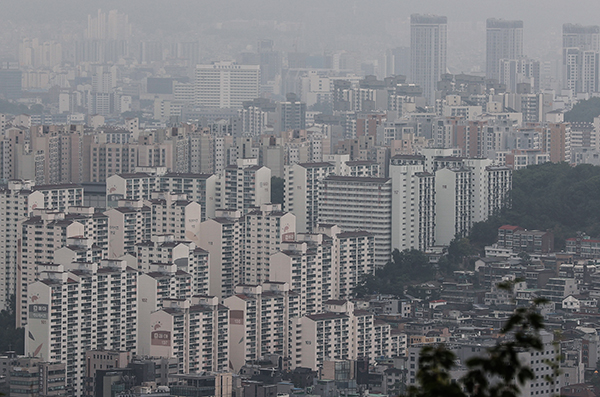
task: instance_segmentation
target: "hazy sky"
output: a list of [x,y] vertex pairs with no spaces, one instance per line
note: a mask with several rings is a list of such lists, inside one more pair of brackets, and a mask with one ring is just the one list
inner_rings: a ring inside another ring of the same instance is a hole
[[[0,0],[0,21],[5,30],[10,28],[11,40],[18,36],[25,36],[30,29],[33,37],[38,31],[57,28],[53,32],[62,32],[75,27],[79,29],[85,26],[88,14],[94,14],[100,7],[104,10],[117,9],[127,14],[135,28],[154,39],[164,36],[175,36],[179,39],[216,33],[206,30],[209,24],[226,22],[218,33],[221,46],[229,40],[240,47],[247,38],[249,46],[255,42],[255,37],[232,29],[232,21],[254,21],[254,34],[275,40],[279,47],[295,46],[298,50],[312,52],[346,49],[368,53],[409,43],[409,16],[413,13],[428,13],[448,16],[449,64],[461,69],[480,59],[485,48],[484,23],[487,18],[522,19],[524,23],[525,53],[535,57],[545,57],[552,53],[559,56],[561,43],[560,32],[562,23],[600,24],[600,2],[596,0],[334,0],[96,0]],[[280,25],[260,25],[259,21],[274,21]],[[290,32],[289,23],[297,23]]]

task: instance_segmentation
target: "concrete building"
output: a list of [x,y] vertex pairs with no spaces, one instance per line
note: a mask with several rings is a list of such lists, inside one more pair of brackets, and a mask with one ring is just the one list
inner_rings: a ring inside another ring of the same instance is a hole
[[277,204],[263,204],[259,209],[249,212],[244,218],[244,248],[241,282],[245,284],[258,284],[270,280],[269,267],[270,256],[279,251],[282,243],[287,242],[294,241],[296,237],[296,217],[291,213],[281,212],[281,205]]
[[277,103],[276,118],[277,126],[274,133],[281,131],[298,130],[302,130],[306,129],[306,103],[301,102],[295,94],[287,94],[286,101],[280,102]]
[[17,281],[18,259],[20,256],[20,249],[21,223],[28,218],[29,215],[34,208],[43,208],[44,204],[44,196],[42,192],[32,192],[33,181],[21,181],[13,180],[0,190],[0,252],[3,252],[0,256],[0,307],[7,309],[8,297],[17,293]]
[[222,174],[219,175],[216,184],[215,195],[216,209],[238,210],[245,214],[253,207],[259,207],[263,204],[271,203],[271,172],[268,168],[259,166],[257,159],[243,159],[241,158],[237,160],[237,165],[231,165],[226,167]]
[[446,72],[447,34],[447,18],[443,16],[412,14],[411,19],[411,81],[421,87],[423,91],[423,95],[429,104],[433,104],[435,100],[435,92],[437,84],[442,74]]
[[317,314],[310,314],[292,319],[292,331],[293,339],[303,348],[292,351],[292,367],[306,367],[315,370],[322,368],[326,360],[355,360],[360,357],[371,360],[377,357],[395,357],[401,354],[397,349],[398,344],[392,342],[396,337],[392,336],[390,324],[376,321],[373,315],[367,311],[355,309],[353,302],[339,300],[325,302],[325,312]]
[[468,169],[461,168],[459,169],[443,168],[436,171],[435,176],[435,201],[436,205],[435,220],[435,239],[436,245],[449,245],[450,241],[456,236],[465,237],[468,233],[472,224],[472,206],[471,173]]
[[321,162],[317,163],[303,163],[286,166],[285,186],[284,195],[285,204],[284,209],[294,214],[297,220],[297,230],[300,234],[312,231],[316,226],[319,221],[319,199],[322,188],[322,180],[334,172],[335,168],[334,164],[327,162]]
[[100,350],[95,349],[85,352],[85,387],[83,396],[90,397],[96,396],[97,386],[96,374],[100,371],[111,369],[126,368],[132,360],[132,355],[130,351]]
[[201,221],[201,205],[197,202],[188,200],[186,194],[177,194],[154,192],[151,199],[148,203],[151,209],[152,223],[151,235],[155,235],[168,234],[173,235],[176,240],[183,241],[189,241],[198,244],[200,239],[199,233],[199,229]]
[[434,245],[435,221],[435,181],[434,175],[425,171],[425,157],[419,156],[398,155],[393,157],[390,162],[390,177],[392,181],[392,249],[397,249],[401,251],[407,249],[413,249],[425,250]]
[[259,97],[260,79],[260,65],[239,65],[232,62],[227,62],[216,62],[211,65],[197,65],[195,71],[195,77],[196,93],[195,104],[198,107],[217,108],[242,108],[243,102],[252,100]]
[[201,216],[202,221],[209,217],[214,217],[215,205],[215,189],[217,176],[209,174],[197,174],[168,172],[163,168],[159,167],[145,172],[139,172],[128,174],[116,174],[109,177],[106,181],[107,203],[109,207],[114,206],[120,199],[129,200],[151,200],[153,192],[160,192],[176,194],[185,194],[187,199],[200,204]]
[[324,280],[323,274],[331,271],[332,252],[331,247],[332,243],[330,238],[322,234],[313,234],[309,235],[300,235],[298,241],[282,243],[280,251],[272,255],[270,259],[270,280],[288,283],[293,291],[299,295],[298,310],[300,316],[309,313],[319,313],[323,307],[323,301],[330,299],[333,292],[329,285],[334,281],[329,278]]
[[135,254],[135,245],[144,241],[150,240],[152,227],[152,209],[145,204],[142,200],[137,201],[129,200],[119,200],[118,207],[109,209],[104,214],[108,216],[109,222],[109,233],[108,244],[109,258],[118,258],[128,253]]
[[490,18],[486,22],[487,37],[486,44],[486,78],[500,81],[501,73],[501,69],[500,60],[507,59],[515,60],[523,57],[523,21],[513,21]]
[[[230,352],[231,364],[236,372],[249,361],[257,361],[269,354],[275,354],[285,358],[290,356],[291,350],[295,349],[295,345],[290,344],[290,320],[298,315],[298,295],[290,289],[289,284],[284,282],[266,282],[260,285],[252,285],[244,284],[236,286],[234,295],[224,299],[224,305],[230,309]],[[289,363],[284,361],[284,366],[288,368]]]
[[319,199],[319,223],[334,224],[346,232],[365,231],[374,235],[374,263],[376,268],[382,268],[389,261],[392,250],[391,233],[392,227],[391,223],[392,215],[392,184],[391,179],[383,178],[344,176],[338,176],[330,175],[322,181],[321,195]]
[[17,324],[25,325],[26,320],[26,306],[27,286],[36,280],[41,268],[60,263],[69,264],[71,259],[93,259],[100,260],[108,257],[108,218],[101,214],[94,212],[93,208],[79,207],[72,207],[72,212],[61,212],[45,209],[34,209],[29,218],[21,223],[20,235],[21,239],[21,251],[19,261],[17,284]]
[[27,397],[50,396],[62,396],[66,395],[66,367],[65,363],[44,361],[38,357],[20,357],[13,360],[10,370],[10,396]]
[[574,94],[579,93],[589,93],[598,91],[598,81],[599,65],[598,54],[600,51],[600,26],[585,26],[570,24],[563,24],[563,87],[566,89],[571,89]]
[[182,374],[206,372],[225,372],[229,367],[230,356],[229,349],[229,309],[219,303],[219,298],[210,296],[195,296],[190,299],[182,300],[172,299],[163,301],[163,308],[150,315],[151,319],[149,328],[142,329],[138,332],[150,334],[151,345],[150,347],[151,357],[176,357],[178,361],[178,373]]
[[339,226],[328,224],[320,224],[316,231],[325,235],[332,239],[332,262],[330,267],[324,267],[323,284],[331,291],[330,296],[331,299],[348,299],[352,296],[355,287],[359,285],[362,281],[364,276],[372,274],[376,269],[374,260],[375,254],[375,235],[364,231],[342,232]]
[[245,225],[241,211],[218,210],[214,219],[208,219],[200,224],[200,248],[209,252],[209,294],[223,298],[230,296],[234,293],[234,287],[242,282],[242,272],[244,252],[244,229]]
[[[107,261],[100,264],[80,263],[71,265],[68,270],[59,268],[39,274],[39,280],[29,285],[27,299],[27,319],[25,345],[25,353],[34,357],[43,357],[48,360],[67,363],[66,371],[67,389],[76,395],[83,395],[87,351],[100,348],[112,350],[135,351],[137,335],[137,272],[127,266],[125,261]],[[94,311],[92,307],[92,296],[96,298]]]

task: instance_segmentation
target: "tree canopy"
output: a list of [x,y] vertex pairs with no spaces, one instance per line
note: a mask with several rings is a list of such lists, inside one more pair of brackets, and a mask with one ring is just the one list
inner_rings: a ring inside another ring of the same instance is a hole
[[593,122],[593,118],[600,116],[600,98],[596,97],[592,97],[591,99],[585,100],[580,101],[569,111],[565,113],[564,118],[565,122]]
[[486,221],[473,226],[469,238],[476,245],[488,245],[494,242],[497,228],[503,224],[517,225],[532,230],[551,230],[555,237],[555,248],[564,247],[564,239],[575,236],[579,230],[593,237],[600,236],[600,167],[585,164],[573,167],[565,163],[545,163],[518,170],[513,173],[513,186],[510,196],[511,205]]
[[39,104],[34,104],[29,107],[24,104],[20,104],[4,100],[0,100],[0,113],[7,114],[15,115],[24,114],[41,114],[43,111],[43,106]]
[[17,354],[23,354],[24,342],[24,328],[15,328],[16,320],[15,314],[16,302],[15,296],[13,294],[9,299],[9,309],[0,311],[0,351],[16,351]]

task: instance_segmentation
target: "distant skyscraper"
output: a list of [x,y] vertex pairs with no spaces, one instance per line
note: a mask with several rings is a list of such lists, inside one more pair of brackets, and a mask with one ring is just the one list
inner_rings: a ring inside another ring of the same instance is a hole
[[441,74],[446,73],[447,35],[447,18],[443,16],[413,14],[411,17],[411,74],[412,82],[421,86],[423,90],[423,95],[430,104],[435,100],[435,93],[436,85],[440,78]]
[[523,57],[523,21],[514,21],[502,20],[490,18],[487,22],[486,62],[486,78],[499,81],[500,77],[500,60],[505,59],[517,59]]
[[585,92],[597,92],[598,90],[600,39],[600,26],[585,26],[570,24],[563,24],[563,84],[564,88],[573,90],[574,93]]

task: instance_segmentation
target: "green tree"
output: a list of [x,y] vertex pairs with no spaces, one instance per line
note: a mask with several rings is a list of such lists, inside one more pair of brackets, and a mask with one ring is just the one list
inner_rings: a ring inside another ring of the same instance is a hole
[[284,188],[285,180],[276,176],[272,176],[271,181],[271,203],[276,204],[282,204],[283,206],[284,200]]
[[24,346],[24,328],[15,328],[16,320],[16,316],[15,312],[16,306],[16,302],[15,295],[10,295],[8,303],[8,309],[2,310],[0,313],[0,351],[5,351],[14,350],[18,354],[23,354]]

